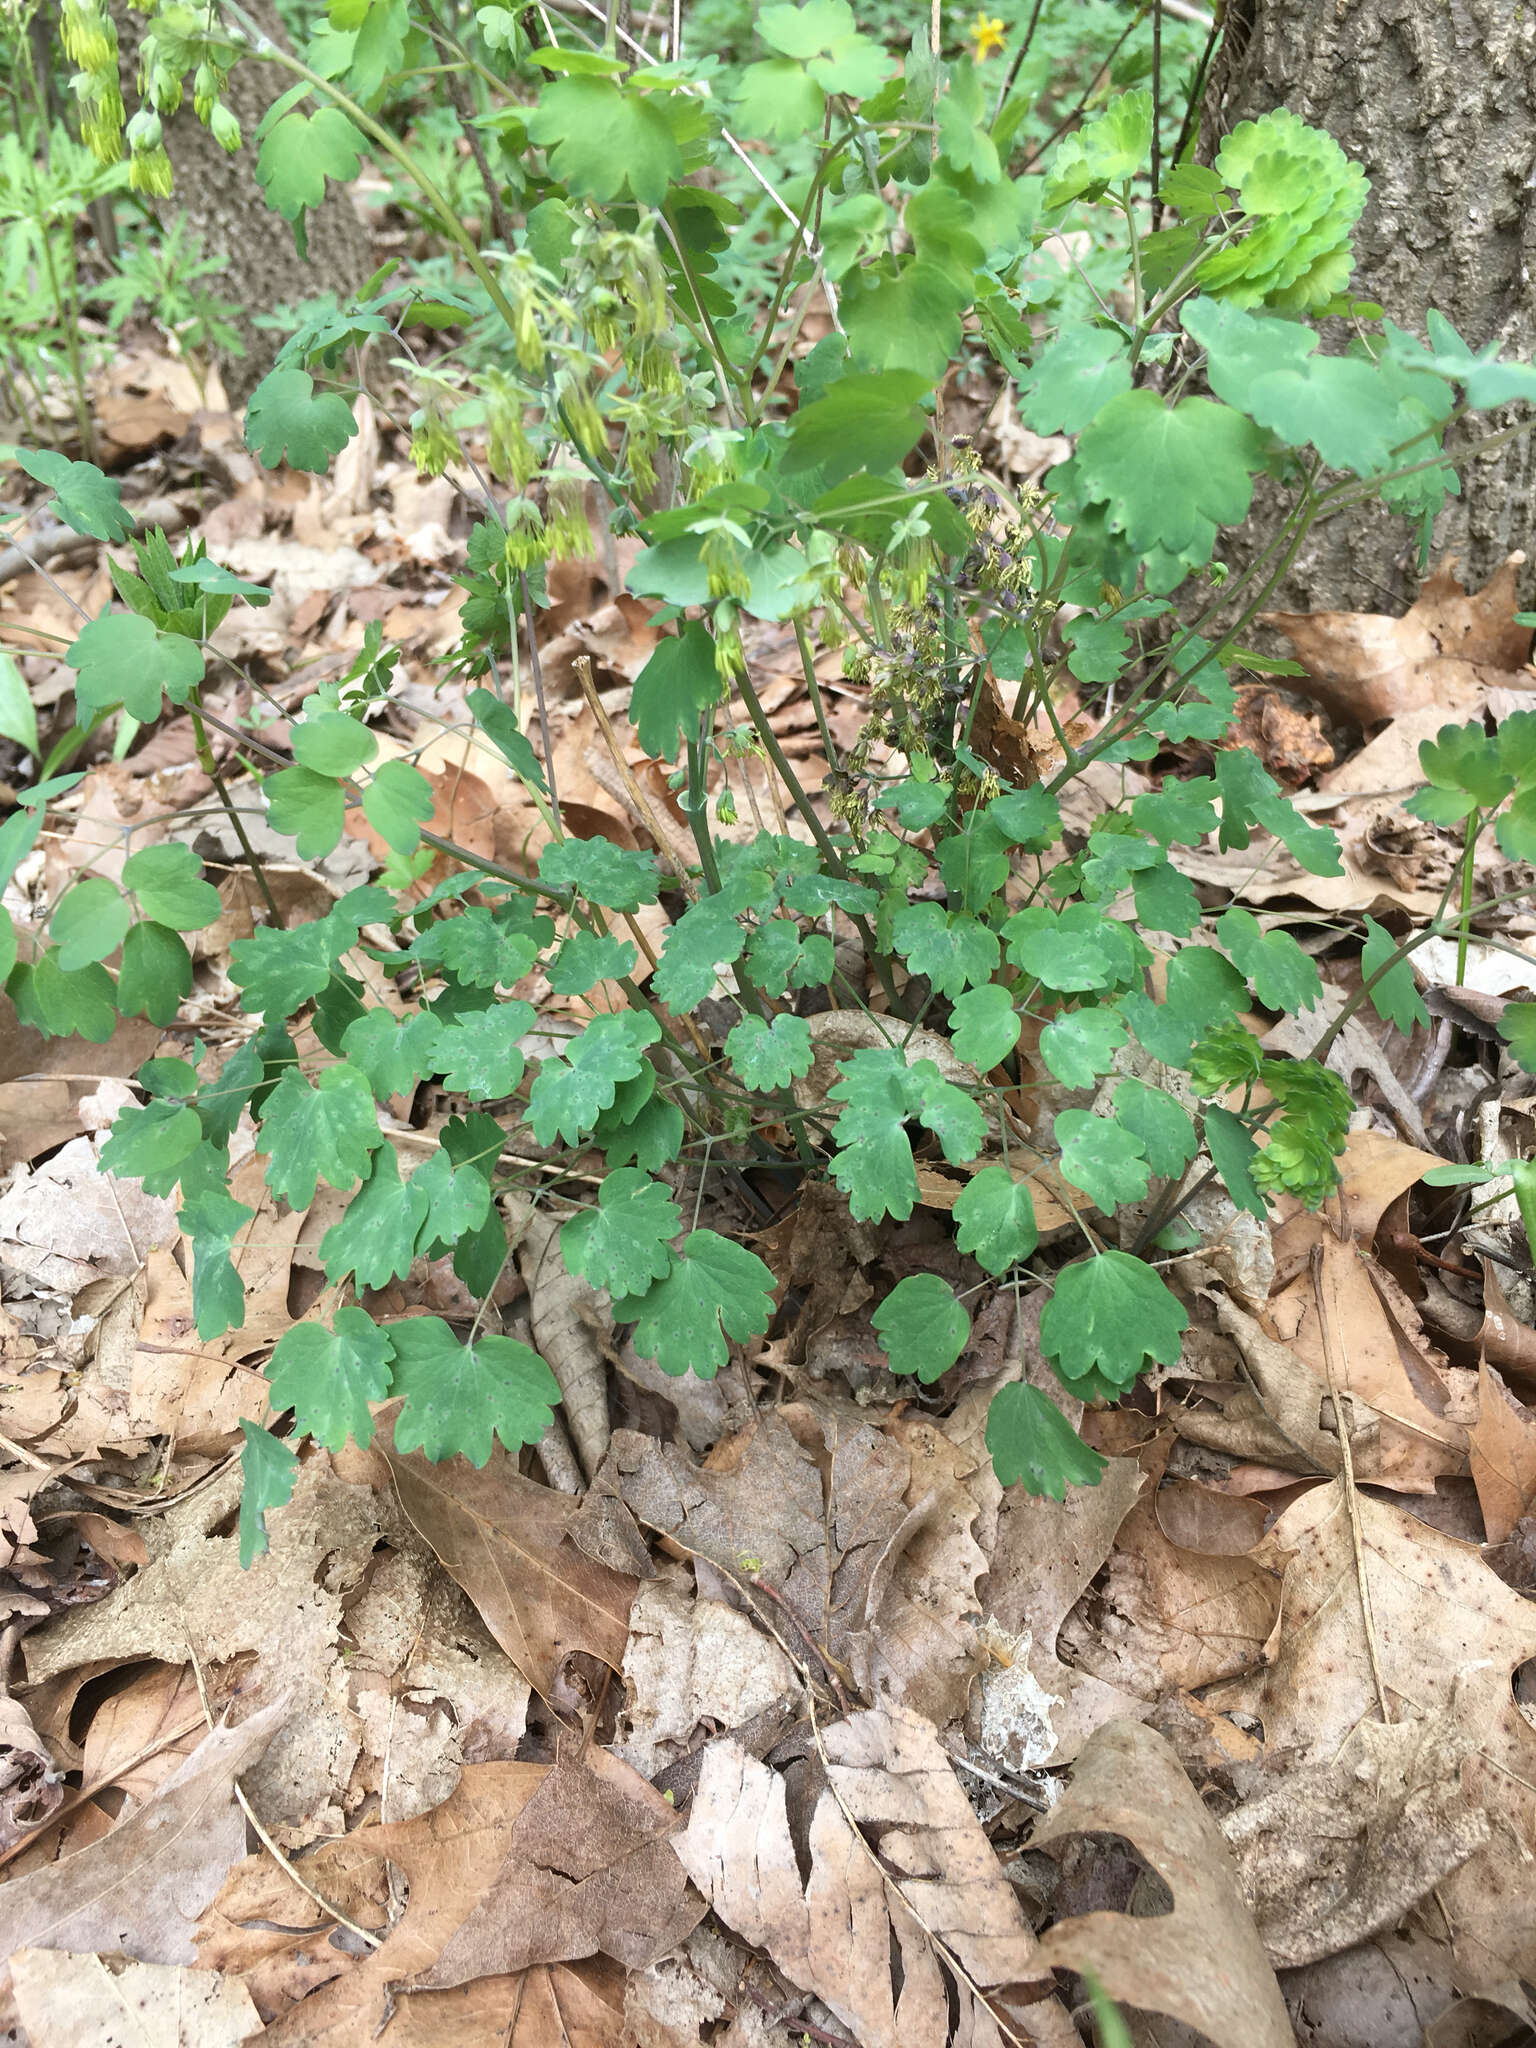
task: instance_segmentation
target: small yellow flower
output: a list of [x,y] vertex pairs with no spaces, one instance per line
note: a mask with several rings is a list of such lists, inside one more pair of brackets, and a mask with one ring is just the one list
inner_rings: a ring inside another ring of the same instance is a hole
[[987,16],[984,11],[980,10],[966,31],[975,45],[975,56],[978,63],[995,52],[1001,53],[1005,47],[1004,21],[1000,18]]

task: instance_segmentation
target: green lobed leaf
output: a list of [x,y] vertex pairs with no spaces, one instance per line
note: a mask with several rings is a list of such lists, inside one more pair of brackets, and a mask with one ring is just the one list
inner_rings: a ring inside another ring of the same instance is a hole
[[1128,1386],[1150,1359],[1167,1366],[1177,1362],[1188,1317],[1183,1307],[1150,1267],[1128,1254],[1111,1249],[1062,1269],[1040,1319],[1040,1340],[1045,1355],[1068,1383],[1096,1372],[1118,1387]]
[[63,894],[48,926],[58,950],[58,963],[65,973],[72,973],[89,964],[104,960],[119,948],[132,921],[132,910],[115,885],[100,877],[91,876],[74,882]]
[[548,151],[551,171],[573,194],[599,201],[611,200],[626,189],[641,203],[660,207],[670,184],[681,178],[685,165],[666,112],[656,99],[606,78],[572,76],[545,85],[526,127],[530,139]]
[[245,1289],[231,1256],[234,1239],[254,1218],[256,1212],[221,1189],[208,1189],[182,1202],[179,1221],[193,1252],[193,1315],[198,1337],[205,1343],[243,1325],[245,1317]]
[[764,1262],[746,1248],[708,1230],[695,1230],[683,1241],[666,1276],[654,1282],[644,1294],[616,1299],[612,1307],[615,1323],[635,1321],[634,1346],[640,1356],[654,1359],[661,1370],[675,1377],[691,1371],[700,1378],[713,1378],[729,1358],[727,1339],[742,1342],[767,1330],[776,1282]]
[[949,1285],[935,1273],[927,1272],[908,1276],[886,1295],[870,1318],[893,1374],[915,1373],[922,1383],[931,1383],[952,1367],[970,1339],[970,1319]]
[[359,720],[339,711],[319,711],[290,726],[290,742],[296,763],[320,775],[330,777],[346,777],[373,759],[378,749],[378,740]]
[[390,1150],[379,1127],[372,1092],[362,1071],[340,1062],[322,1070],[314,1087],[294,1068],[288,1069],[265,1102],[260,1123],[261,1146],[270,1155],[265,1182],[294,1209],[306,1209],[313,1200],[318,1179],[344,1191],[369,1172],[369,1159],[377,1147]]
[[665,1185],[630,1167],[608,1173],[600,1188],[597,1206],[584,1210],[561,1227],[560,1248],[568,1271],[619,1296],[642,1295],[652,1282],[669,1274],[673,1261],[668,1241],[681,1229],[681,1214]]
[[291,1326],[279,1340],[267,1367],[270,1403],[275,1412],[293,1412],[296,1428],[335,1453],[351,1441],[366,1448],[373,1438],[373,1418],[368,1404],[382,1402],[389,1395],[391,1347],[388,1335],[360,1308],[350,1306],[337,1309],[330,1328],[308,1321]]
[[1248,1129],[1233,1113],[1220,1105],[1207,1106],[1204,1117],[1204,1139],[1216,1170],[1235,1205],[1264,1222],[1268,1214],[1264,1199],[1252,1177],[1252,1168],[1259,1155],[1259,1149]]
[[1107,401],[1132,388],[1128,343],[1115,330],[1065,322],[1033,359],[1026,377],[1019,382],[1020,413],[1026,425],[1039,434],[1077,434],[1087,427]]
[[920,902],[897,912],[893,923],[894,945],[913,973],[926,976],[938,994],[954,998],[970,987],[988,982],[999,963],[999,945],[995,933],[977,917],[967,912],[947,912],[935,902]]
[[544,1060],[529,1092],[528,1120],[540,1145],[552,1144],[557,1137],[574,1146],[592,1130],[600,1113],[613,1105],[618,1085],[638,1074],[643,1063],[643,1049],[661,1038],[661,1027],[648,1011],[598,1015],[571,1044],[565,1056]]
[[1055,1404],[1043,1391],[1021,1380],[1000,1388],[990,1403],[984,1439],[998,1480],[1003,1486],[1021,1483],[1026,1493],[1062,1501],[1068,1485],[1097,1485],[1109,1461],[1085,1444]]
[[248,1419],[239,1419],[244,1441],[241,1457],[242,1487],[239,1514],[239,1555],[242,1569],[247,1569],[269,1549],[265,1513],[289,1503],[298,1472],[298,1458],[291,1447]]
[[203,864],[189,846],[173,842],[143,849],[127,858],[122,869],[122,884],[136,896],[145,917],[176,932],[199,930],[219,917],[223,907],[216,888],[204,878]]
[[1536,1003],[1507,1003],[1498,1021],[1498,1028],[1518,1066],[1527,1074],[1536,1074]]
[[440,1020],[428,1011],[416,1011],[402,1020],[383,1006],[370,1008],[346,1027],[340,1042],[342,1058],[365,1074],[376,1097],[383,1102],[392,1096],[408,1094],[433,1068],[434,1047],[441,1026]]
[[763,1093],[785,1088],[794,1079],[811,1072],[815,1056],[807,1021],[784,1012],[767,1021],[749,1014],[733,1026],[725,1041],[725,1051],[735,1073],[746,1087]]
[[14,450],[14,460],[29,475],[52,491],[60,519],[75,532],[103,541],[120,542],[132,537],[134,521],[121,502],[121,486],[90,463],[70,460],[55,450]]
[[316,393],[313,379],[302,369],[283,365],[271,371],[256,388],[246,406],[245,443],[265,468],[273,469],[285,462],[292,468],[324,475],[334,457],[359,430],[350,405],[337,393]]
[[148,620],[130,613],[105,613],[83,627],[64,659],[78,674],[75,689],[78,716],[82,725],[119,704],[143,725],[159,717],[163,694],[183,703],[204,677],[203,651],[190,639],[160,631]]
[[1242,414],[1207,399],[1189,396],[1171,408],[1152,390],[1122,392],[1103,406],[1078,441],[1075,464],[1086,497],[1107,502],[1109,524],[1139,554],[1157,549],[1196,566],[1209,560],[1219,527],[1239,524],[1248,516],[1254,475],[1264,463],[1262,434]]
[[541,852],[539,866],[540,881],[557,890],[570,889],[590,903],[629,914],[658,901],[661,870],[652,856],[616,847],[601,837],[585,840],[573,838],[550,842]]
[[495,1437],[514,1455],[525,1444],[536,1443],[550,1426],[561,1393],[553,1374],[536,1352],[514,1338],[481,1334],[473,1344],[463,1344],[441,1317],[410,1317],[392,1324],[388,1331],[393,1357],[393,1393],[404,1398],[394,1426],[394,1448],[402,1453],[418,1448],[433,1462],[461,1454],[479,1468],[489,1461]]
[[999,984],[992,981],[964,993],[952,1007],[949,1027],[952,1045],[957,1057],[983,1075],[998,1065],[1013,1050],[1021,1034],[1022,1024],[1011,990]]
[[1081,1191],[1103,1212],[1111,1215],[1120,1204],[1142,1200],[1149,1188],[1150,1170],[1145,1146],[1140,1137],[1116,1122],[1079,1109],[1059,1112],[1053,1129],[1061,1151],[1061,1174]]
[[1321,978],[1315,964],[1289,933],[1281,929],[1264,931],[1255,915],[1239,906],[1225,911],[1216,926],[1218,938],[1237,967],[1249,980],[1259,1002],[1267,1008],[1290,1013],[1313,1008],[1321,997]]
[[557,994],[578,995],[587,993],[603,980],[623,978],[631,973],[639,957],[634,945],[609,935],[577,930],[568,937],[547,970],[550,986]]
[[296,854],[304,861],[318,861],[334,850],[343,835],[346,805],[341,783],[304,767],[292,767],[267,775],[262,786],[268,808],[268,820],[274,832],[294,838]]
[[429,1189],[418,1184],[418,1175],[402,1182],[395,1147],[383,1141],[375,1147],[365,1178],[339,1221],[323,1234],[318,1251],[328,1279],[335,1283],[351,1273],[359,1287],[381,1287],[394,1278],[402,1278],[408,1273],[423,1231],[429,1222]]
[[130,1105],[119,1112],[100,1154],[101,1171],[120,1177],[142,1179],[150,1193],[168,1194],[184,1161],[194,1152],[204,1137],[201,1124],[195,1109],[166,1100],[153,1100],[144,1106]]
[[1152,1174],[1160,1178],[1173,1178],[1195,1157],[1197,1142],[1193,1120],[1181,1104],[1170,1094],[1133,1078],[1120,1082],[1114,1097],[1115,1121],[1143,1143]]
[[967,1184],[955,1201],[953,1214],[957,1227],[957,1248],[975,1257],[984,1270],[997,1276],[1031,1255],[1038,1242],[1038,1231],[1031,1194],[1027,1183],[1014,1177],[1004,1166],[985,1166]]
[[94,1043],[105,1043],[111,1038],[118,1019],[116,995],[110,974],[97,962],[70,973],[60,967],[57,948],[49,948],[30,965],[19,961],[8,978],[7,989],[23,1022],[51,1037],[78,1035]]
[[395,853],[411,854],[421,842],[422,828],[430,822],[435,808],[432,787],[425,775],[412,764],[398,759],[382,763],[362,787],[361,806],[367,821]]
[[[1405,1036],[1409,1035],[1416,1024],[1428,1027],[1430,1020],[1429,1013],[1418,991],[1409,961],[1406,957],[1389,969],[1369,990],[1369,998],[1377,1014]],[[1363,977],[1368,980],[1383,968],[1397,950],[1396,943],[1386,930],[1367,915],[1364,920],[1367,935],[1361,962]],[[1507,1008],[1501,1023],[1501,1031],[1508,1018]]]
[[1040,1051],[1052,1075],[1069,1089],[1086,1088],[1113,1067],[1116,1050],[1125,1043],[1129,1033],[1123,1017],[1112,1007],[1061,1012],[1040,1032]]
[[986,1125],[982,1111],[963,1090],[945,1081],[932,1061],[922,1059],[909,1067],[897,1048],[867,1048],[840,1062],[839,1077],[829,1091],[829,1100],[845,1104],[832,1133],[839,1148],[831,1163],[832,1176],[848,1195],[855,1220],[877,1220],[888,1214],[903,1222],[916,1204],[918,1189],[911,1145],[903,1126],[914,1118],[935,1134],[951,1163],[965,1163],[979,1154],[985,1139]]
[[449,1091],[485,1101],[511,1096],[521,1082],[526,1063],[518,1042],[533,1026],[537,1016],[532,1004],[519,1000],[496,1002],[486,1009],[464,1012],[439,1021],[432,1045],[432,1058]]
[[[417,1249],[426,1248],[428,1228],[433,1242],[453,1246],[482,1229],[491,1214],[493,1203],[491,1181],[477,1165],[456,1165],[452,1153],[442,1145],[411,1175],[411,1185],[426,1202],[426,1221]],[[496,1129],[498,1142],[501,1135],[499,1125]]]
[[725,696],[725,685],[715,662],[715,644],[706,626],[696,621],[684,624],[678,634],[661,638],[634,682],[630,713],[641,747],[653,758],[673,760],[684,738],[697,737],[700,717]]

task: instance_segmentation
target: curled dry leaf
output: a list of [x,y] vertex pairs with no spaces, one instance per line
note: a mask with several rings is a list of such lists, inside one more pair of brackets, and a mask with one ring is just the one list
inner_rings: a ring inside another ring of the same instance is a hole
[[543,1208],[529,1208],[517,1248],[518,1265],[530,1296],[530,1316],[534,1346],[549,1365],[561,1389],[563,1416],[588,1481],[602,1464],[611,1435],[604,1342],[613,1325],[609,1297],[566,1268],[559,1247],[559,1220]]
[[1350,1513],[1341,1481],[1310,1491],[1284,1511],[1258,1551],[1283,1573],[1281,1622],[1265,1666],[1211,1691],[1206,1704],[1258,1718],[1273,1770],[1332,1765],[1380,1712],[1376,1671],[1393,1721],[1442,1716],[1469,1733],[1473,1745],[1460,1770],[1464,1807],[1488,1814],[1490,1840],[1438,1884],[1430,1926],[1447,1945],[1456,1980],[1466,1995],[1489,1998],[1532,2021],[1522,1981],[1536,1980],[1536,1890],[1528,1877],[1536,1854],[1536,1731],[1514,1700],[1512,1674],[1536,1652],[1536,1611],[1496,1578],[1479,1553],[1389,1503],[1361,1493],[1356,1501],[1375,1649],[1365,1633]]
[[46,1747],[34,1727],[25,1707],[11,1696],[0,1693],[0,1850],[5,1850],[46,1821],[62,1802],[65,1788]]
[[402,1455],[391,1446],[396,1405],[381,1411],[379,1436],[405,1517],[474,1604],[499,1646],[535,1690],[548,1699],[564,1660],[574,1650],[586,1650],[617,1671],[622,1664],[636,1580],[605,1566],[576,1545],[569,1533],[578,1508],[573,1499],[521,1476],[514,1461],[498,1444],[485,1467],[478,1470],[460,1456],[434,1465],[417,1452]]
[[1536,1502],[1536,1414],[1515,1399],[1495,1368],[1485,1358],[1480,1369],[1480,1406],[1478,1420],[1470,1435],[1470,1461],[1489,1544],[1503,1544]]
[[1284,632],[1308,674],[1292,686],[1324,703],[1336,718],[1364,726],[1427,706],[1440,706],[1448,715],[1473,709],[1483,692],[1495,687],[1536,688],[1536,678],[1527,667],[1531,631],[1513,622],[1518,609],[1517,572],[1527,558],[1518,550],[1510,555],[1481,590],[1470,594],[1454,575],[1454,558],[1446,558],[1424,582],[1416,602],[1402,618],[1362,613],[1264,614],[1261,621]]
[[262,2021],[247,1989],[208,1971],[130,1961],[113,1964],[95,1955],[26,1948],[10,1958],[15,2004],[31,2048],[79,2048],[79,2044],[131,2041],[133,2048],[231,2048],[261,2031]]
[[1195,2028],[1217,2048],[1293,2048],[1294,2037],[1277,1982],[1238,1888],[1230,1851],[1167,1742],[1135,1721],[1122,1721],[1098,1729],[1083,1748],[1067,1791],[1031,1838],[1031,1848],[1045,1849],[1079,1835],[1115,1835],[1128,1839],[1163,1880],[1172,1896],[1172,1911],[1144,1916],[1097,1911],[1060,1922],[1041,1938],[1041,1952],[1053,1965],[1096,1975],[1113,1998]]
[[233,1795],[234,1780],[259,1759],[290,1711],[290,1701],[281,1697],[237,1727],[219,1727],[210,1732],[157,1794],[101,1839],[59,1863],[14,1878],[0,1889],[0,1954],[8,1956],[25,1946],[125,1954],[138,1961],[188,1965],[196,1960],[193,1938],[200,1916],[218,1892],[228,1871],[245,1854],[245,1818]]
[[1053,1997],[1037,2003],[1051,1978],[1017,1900],[929,1722],[895,1709],[859,1713],[825,1731],[827,1778],[809,1822],[809,1877],[803,1879],[788,1821],[785,1780],[729,1740],[707,1751],[686,1832],[676,1842],[678,1856],[721,1920],[748,1944],[765,1948],[791,1982],[823,1999],[862,2048],[914,2048],[956,2039],[983,2048],[1021,2040],[1068,2048],[1078,2037]]

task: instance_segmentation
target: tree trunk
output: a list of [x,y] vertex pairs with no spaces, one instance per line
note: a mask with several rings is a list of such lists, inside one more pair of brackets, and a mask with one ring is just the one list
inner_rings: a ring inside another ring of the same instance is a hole
[[[1536,9],[1523,0],[1233,0],[1203,113],[1206,161],[1235,124],[1283,106],[1331,134],[1371,180],[1371,196],[1354,236],[1353,292],[1381,304],[1389,320],[1422,336],[1427,309],[1438,308],[1474,349],[1494,341],[1500,352],[1530,360],[1536,336]],[[1273,602],[1280,609],[1400,609],[1417,592],[1418,527],[1376,505],[1351,511],[1315,530]],[[1528,435],[1472,463],[1433,528],[1432,554],[1455,554],[1470,588],[1480,586],[1513,549],[1531,547],[1536,500],[1536,447]],[[1479,414],[1459,431],[1473,435],[1505,423],[1511,415]],[[1340,322],[1325,323],[1324,348],[1341,348],[1349,337]],[[1255,499],[1255,535],[1276,505]]]
[[[240,406],[266,373],[283,336],[254,325],[254,317],[330,290],[343,297],[359,287],[372,268],[368,236],[346,192],[332,186],[321,207],[307,215],[308,261],[298,258],[290,226],[269,210],[255,178],[255,131],[266,110],[294,81],[275,65],[245,56],[234,66],[224,98],[243,129],[243,145],[235,155],[226,154],[198,119],[190,104],[190,79],[183,107],[165,123],[164,140],[174,171],[175,192],[156,208],[165,220],[186,214],[205,256],[220,258],[224,268],[207,283],[237,309],[231,320],[247,353],[222,359],[220,369],[231,403]],[[113,0],[123,62],[125,104],[131,113],[138,104],[137,54],[146,19],[124,0]],[[273,0],[245,0],[246,11],[275,43],[286,49],[288,40]]]

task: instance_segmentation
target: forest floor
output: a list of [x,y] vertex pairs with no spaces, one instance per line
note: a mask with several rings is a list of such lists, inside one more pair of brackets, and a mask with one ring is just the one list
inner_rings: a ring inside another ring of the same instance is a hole
[[[433,1466],[380,1449],[311,1454],[256,1566],[237,1563],[239,1420],[267,1415],[264,1362],[281,1331],[325,1304],[317,1250],[334,1198],[289,1212],[247,1155],[232,1186],[259,1214],[238,1251],[245,1326],[200,1344],[175,1205],[99,1173],[101,1138],[155,1052],[230,1047],[249,1029],[225,970],[257,907],[182,715],[170,717],[124,761],[92,764],[7,898],[20,926],[131,820],[196,847],[226,911],[197,941],[197,987],[168,1033],[136,1019],[101,1046],[0,1026],[0,1504],[5,1630],[0,1682],[0,2018],[10,2042],[522,2048],[752,2048],[1098,2041],[1225,2048],[1481,2048],[1529,2038],[1536,1939],[1536,1288],[1516,1197],[1424,1183],[1446,1161],[1497,1164],[1536,1151],[1536,1082],[1514,1070],[1495,1028],[1506,1002],[1536,993],[1530,899],[1479,916],[1464,964],[1446,941],[1412,956],[1430,1022],[1403,1036],[1362,1013],[1330,1051],[1358,1106],[1338,1193],[1316,1214],[1282,1200],[1264,1224],[1211,1195],[1172,1274],[1193,1319],[1181,1360],[1080,1425],[1109,1468],[1060,1503],[999,1488],[981,1440],[988,1398],[1009,1379],[1040,1381],[1039,1296],[996,1289],[958,1366],[928,1388],[888,1376],[868,1311],[901,1273],[958,1264],[947,1220],[964,1174],[926,1166],[912,1223],[877,1236],[826,1186],[765,1217],[754,1242],[783,1285],[772,1333],[714,1381],[669,1381],[622,1340],[604,1298],[567,1276],[546,1230],[530,1232],[493,1301],[505,1330],[589,1351],[608,1383],[595,1483],[563,1492],[532,1457]],[[369,408],[330,480],[261,470],[182,364],[146,349],[119,357],[99,406],[105,456],[143,520],[193,534],[272,602],[232,613],[218,643],[287,709],[352,662],[373,625],[404,659],[379,737],[432,774],[438,832],[506,862],[530,863],[545,831],[517,781],[466,739],[462,698],[437,667],[456,638],[466,507],[453,478],[419,480],[398,432]],[[1174,851],[1206,902],[1286,916],[1324,968],[1324,1009],[1307,1020],[1251,1018],[1271,1049],[1303,1053],[1359,983],[1362,915],[1400,935],[1441,903],[1457,841],[1404,811],[1424,737],[1536,701],[1511,565],[1475,595],[1438,571],[1407,617],[1288,621],[1302,676],[1244,688],[1241,739],[1345,848],[1343,876],[1319,881],[1273,844]],[[552,570],[542,658],[562,812],[572,832],[691,856],[665,769],[642,756],[624,708],[658,633],[613,550]],[[0,629],[46,726],[72,680],[56,651],[110,596],[105,548],[67,536],[45,571],[0,564]],[[789,628],[759,627],[747,651],[781,745],[811,790],[827,769]],[[306,921],[375,869],[381,851],[356,813],[337,852],[308,868],[256,832],[285,918]],[[1063,454],[961,387],[947,417],[1014,486]],[[474,1312],[445,1260],[366,1299],[376,1317]],[[738,834],[783,826],[772,776],[737,763]],[[839,749],[855,740],[865,707],[832,651],[818,661]],[[406,1154],[456,1110],[426,1086],[388,1124]],[[1078,784],[1072,830],[1146,778],[1119,767]],[[1478,901],[1526,884],[1489,843]],[[238,682],[216,707],[231,724],[255,702]],[[256,736],[281,752],[287,725],[274,710]]]

